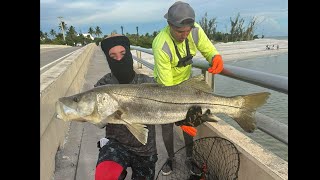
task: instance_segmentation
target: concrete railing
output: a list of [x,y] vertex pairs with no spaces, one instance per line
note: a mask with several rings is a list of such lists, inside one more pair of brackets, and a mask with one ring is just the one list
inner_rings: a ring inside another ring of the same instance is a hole
[[43,48],[66,48],[71,47],[73,46],[65,45],[59,45],[45,44],[40,44],[40,49]]
[[58,98],[68,95],[79,93],[85,81],[85,76],[87,72],[89,62],[96,48],[96,44],[91,43],[71,55],[42,74],[41,73],[40,80],[41,83],[40,88],[40,160],[40,180],[51,180],[55,167],[55,155],[59,148],[63,148],[65,143],[64,141],[70,124],[60,120],[58,120],[54,117],[55,111],[55,103]]

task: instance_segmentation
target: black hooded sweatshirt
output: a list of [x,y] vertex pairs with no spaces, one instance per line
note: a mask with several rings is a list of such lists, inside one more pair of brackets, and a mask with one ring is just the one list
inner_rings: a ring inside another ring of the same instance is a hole
[[[101,43],[101,47],[107,59],[110,68],[112,73],[109,73],[104,76],[94,85],[95,87],[107,84],[132,84],[151,83],[155,83],[153,78],[143,74],[136,74],[133,68],[133,62],[132,55],[130,51],[130,43],[128,38],[124,36],[115,36],[103,40]],[[107,124],[105,128],[106,128],[106,138],[120,142],[123,146],[139,155],[144,156],[149,156],[153,155],[157,153],[156,148],[155,129],[155,125],[147,125],[148,130],[149,130],[147,143],[148,144],[144,145],[137,140],[130,132],[125,125],[113,124]],[[113,47],[119,45],[123,46],[126,50],[124,57],[119,61],[112,59],[109,55],[109,50]]]
[[[101,42],[101,47],[107,59],[110,68],[112,73],[116,78],[119,82],[121,84],[126,84],[130,83],[133,79],[135,75],[135,71],[133,69],[133,62],[132,55],[130,49],[130,44],[129,39],[125,36],[115,36],[105,39]],[[126,52],[122,59],[120,61],[114,59],[109,56],[109,50],[113,47],[118,46],[118,45],[122,46],[125,48]]]

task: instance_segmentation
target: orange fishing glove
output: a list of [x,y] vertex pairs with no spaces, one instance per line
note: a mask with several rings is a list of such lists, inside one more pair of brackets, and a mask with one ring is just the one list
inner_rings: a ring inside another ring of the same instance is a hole
[[212,60],[212,67],[209,67],[208,70],[209,73],[216,74],[220,73],[223,69],[223,63],[224,65],[221,55],[215,55]]
[[197,131],[198,130],[193,127],[189,126],[182,125],[180,126],[182,130],[188,134],[193,137],[196,136]]

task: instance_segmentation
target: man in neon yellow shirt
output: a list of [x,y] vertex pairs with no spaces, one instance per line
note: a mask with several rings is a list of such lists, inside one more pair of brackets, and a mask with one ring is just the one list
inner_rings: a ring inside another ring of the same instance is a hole
[[[192,59],[198,50],[203,55],[208,62],[212,64],[208,71],[213,74],[219,74],[223,69],[223,61],[221,56],[200,26],[200,25],[195,22],[195,14],[193,8],[187,3],[176,1],[169,9],[164,17],[167,19],[168,25],[160,31],[153,41],[152,48],[154,56],[154,77],[157,83],[167,86],[177,85],[191,77]],[[162,125],[162,134],[165,146],[169,157],[166,164],[162,169],[162,175],[169,175],[172,171],[172,161],[174,157],[173,142],[173,124]],[[193,174],[198,174],[199,170],[195,169],[192,165],[192,148],[187,148],[187,165]],[[190,144],[193,140],[192,136],[188,135],[193,133],[188,133],[188,126],[179,126],[182,128],[185,141],[186,144]],[[202,111],[200,107],[193,107],[190,112],[196,109]]]

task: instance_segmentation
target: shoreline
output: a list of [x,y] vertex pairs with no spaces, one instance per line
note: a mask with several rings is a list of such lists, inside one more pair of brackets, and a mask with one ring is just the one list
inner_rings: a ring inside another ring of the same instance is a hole
[[[283,54],[288,53],[288,40],[268,39],[254,39],[256,40],[246,41],[231,42],[225,43],[221,43],[215,44],[216,49],[217,49],[222,56],[225,62],[237,60],[241,60],[267,56]],[[271,46],[270,50],[266,48],[267,45]],[[276,48],[277,44],[279,47],[279,49]],[[199,53],[199,57],[201,57],[201,54]]]
[[[213,44],[221,55],[225,63],[228,64],[228,62],[243,60],[255,58],[260,57],[271,56],[283,54],[288,53],[288,40],[268,39],[257,39],[249,41],[242,41],[222,43]],[[146,74],[153,77],[153,70],[146,68],[137,68],[138,66],[136,61],[134,61],[134,67],[137,72],[141,73]],[[149,63],[154,64],[154,60],[152,55],[142,52],[141,53],[141,58]],[[200,52],[197,52],[195,58],[203,58]],[[273,49],[266,49],[266,45],[270,46],[275,45]],[[136,50],[131,50],[131,53],[136,56]],[[275,49],[277,45],[279,45],[279,49]]]

